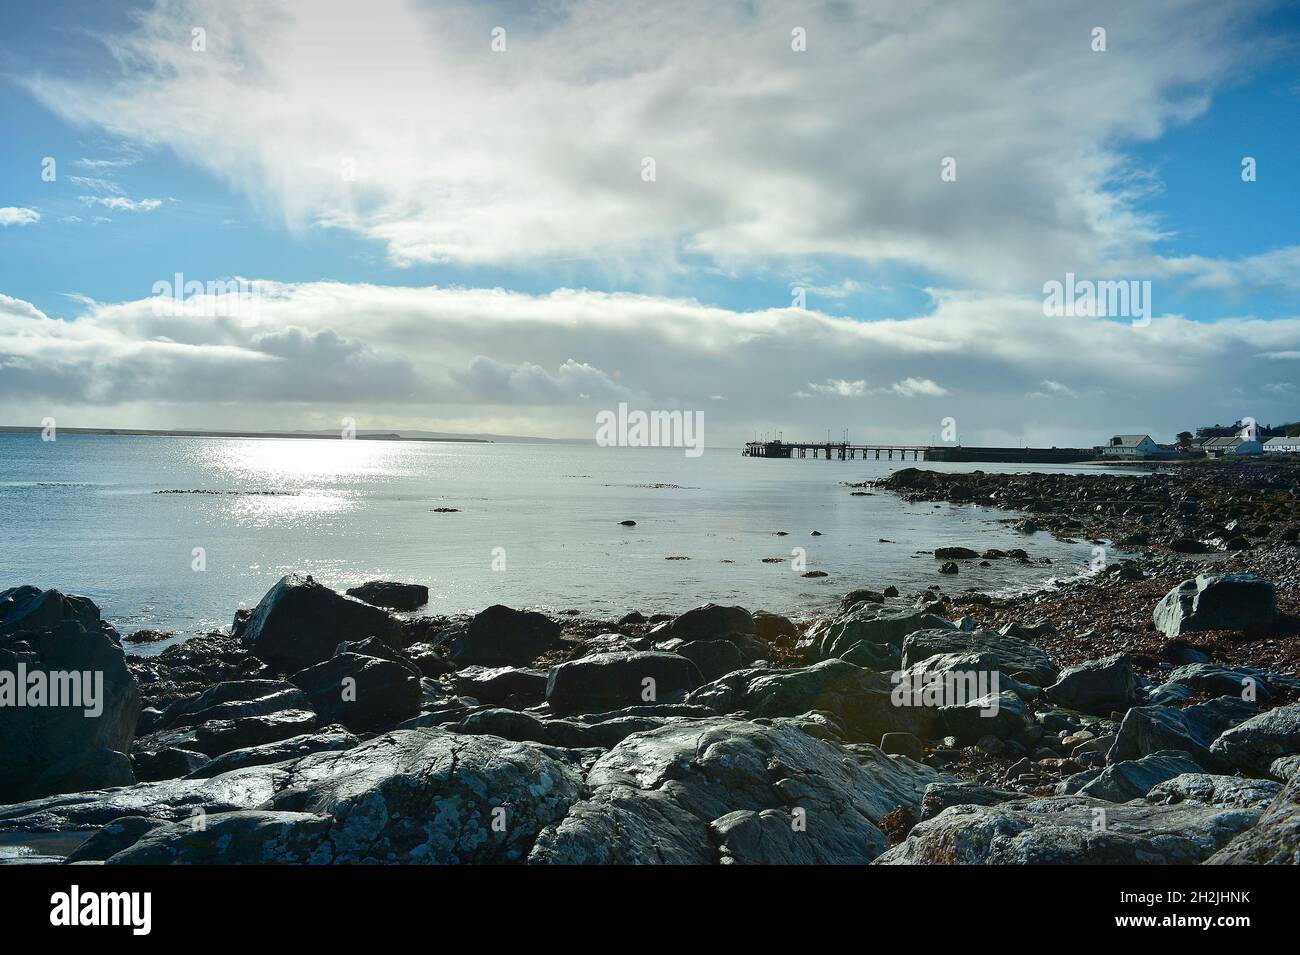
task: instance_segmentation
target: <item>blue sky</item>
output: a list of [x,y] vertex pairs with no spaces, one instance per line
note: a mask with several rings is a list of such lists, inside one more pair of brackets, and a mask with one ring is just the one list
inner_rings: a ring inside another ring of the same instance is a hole
[[[586,290],[601,307],[630,310],[629,297],[700,309],[703,339],[727,326],[742,344],[781,338],[762,374],[783,397],[781,407],[719,412],[733,431],[862,415],[841,402],[859,399],[928,425],[942,399],[980,393],[920,344],[945,307],[996,312],[1042,303],[1041,283],[1063,276],[1152,280],[1155,317],[1173,322],[1146,343],[1186,347],[1182,367],[1207,354],[1183,323],[1270,322],[1261,350],[1290,352],[1290,322],[1300,315],[1300,129],[1300,8],[1288,3],[1065,4],[1061,17],[1023,15],[1013,4],[936,5],[930,19],[913,23],[904,4],[884,3],[848,23],[838,6],[724,5],[708,24],[686,5],[667,4],[650,21],[597,2],[557,3],[553,17],[518,19],[510,4],[463,7],[384,0],[363,24],[337,4],[94,3],[58,0],[0,12],[0,210],[15,210],[0,231],[0,294],[68,324],[106,322],[117,346],[187,345],[183,361],[207,348],[245,349],[256,368],[293,359],[243,338],[213,342],[121,325],[119,317],[177,271],[202,281],[237,275],[282,286],[272,335],[298,330],[314,341],[352,341],[356,330],[309,319],[291,305],[330,288],[504,290],[521,310],[560,289]],[[436,374],[413,374],[410,396],[374,393],[375,412],[411,425],[522,428],[578,435],[593,403],[631,394],[655,403],[732,402],[747,380],[689,387],[653,366],[602,355],[581,335],[532,355],[488,334]],[[177,407],[188,420],[311,423],[334,415],[330,394],[298,390],[246,407],[122,387],[107,417],[134,420],[144,407]],[[1094,395],[1100,428],[1135,392],[1093,368],[1059,381],[1044,351],[1039,372],[1015,368],[1019,398]],[[1283,357],[1225,388],[1268,415],[1285,416],[1297,364]],[[807,311],[788,327],[844,343],[781,366],[782,349],[804,347],[779,327],[745,330],[790,302],[792,285],[807,287]],[[989,393],[982,434],[1008,436],[1005,410],[1015,395]],[[483,359],[514,370],[487,380],[528,384],[519,395],[482,391]],[[359,183],[340,186],[330,170],[346,154],[365,170]],[[809,23],[809,47],[802,60],[787,48],[789,23]],[[511,31],[511,50],[494,59],[485,38],[497,22]],[[970,359],[990,372],[1019,357],[1009,346]],[[47,400],[104,410],[85,388]],[[1108,24],[1107,51],[1086,50],[1092,23]],[[957,156],[957,182],[938,185],[939,159]],[[657,154],[658,181],[638,180],[641,156]],[[187,48],[194,23],[206,24],[208,48]],[[403,356],[401,340],[355,347]],[[1258,181],[1242,182],[1242,157],[1257,160]],[[972,347],[965,331],[956,331],[940,350]],[[57,159],[57,180],[41,181],[43,158]],[[1035,418],[1021,424],[1021,436],[1054,427]],[[863,334],[824,318],[881,326]],[[1176,426],[1173,410],[1141,431]],[[11,365],[32,365],[33,354],[13,352]],[[878,357],[839,361],[862,346]]]

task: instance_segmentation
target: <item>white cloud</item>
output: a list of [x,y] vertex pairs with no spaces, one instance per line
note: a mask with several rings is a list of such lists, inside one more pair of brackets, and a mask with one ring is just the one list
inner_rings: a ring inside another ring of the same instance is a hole
[[[257,209],[293,225],[339,227],[380,242],[393,262],[536,263],[580,255],[619,272],[671,269],[689,252],[727,269],[822,256],[917,267],[985,289],[1039,288],[1045,276],[1101,271],[1107,261],[1143,259],[1163,226],[1137,206],[1151,186],[1121,150],[1205,111],[1212,89],[1270,50],[1244,34],[1262,0],[1109,0],[1077,6],[1001,1],[915,5],[822,3],[799,9],[808,51],[790,50],[791,14],[786,4],[729,0],[708,5],[559,0],[541,17],[512,4],[446,5],[387,0],[350,3],[159,0],[129,34],[105,37],[121,74],[37,75],[25,81],[47,106],[73,122],[100,126],[140,147],[166,147],[246,195]],[[1105,54],[1090,51],[1090,30],[1105,22],[1113,41]],[[190,50],[190,28],[206,24],[207,52]],[[507,52],[490,51],[490,29],[507,28]],[[940,182],[940,160],[957,159],[957,182]],[[657,180],[642,181],[642,159],[656,159]]]
[[80,201],[87,205],[99,205],[116,211],[152,211],[162,206],[162,200],[152,199],[132,200],[126,196],[79,196]]
[[[73,320],[53,319],[26,302],[0,294],[0,401],[13,424],[54,414],[68,423],[227,427],[332,427],[346,414],[372,427],[592,436],[595,412],[624,400],[643,408],[708,409],[710,442],[740,444],[758,430],[781,430],[790,439],[850,428],[855,439],[926,441],[944,417],[955,416],[965,443],[1086,445],[1115,433],[1147,432],[1163,440],[1201,424],[1248,415],[1262,422],[1295,420],[1294,394],[1279,390],[1275,354],[1300,353],[1300,319],[1231,320],[1202,324],[1159,315],[1146,327],[1088,318],[1045,318],[1037,298],[963,296],[937,300],[929,315],[865,323],[792,308],[737,312],[688,300],[564,289],[534,295],[485,289],[406,288],[326,282],[291,284],[258,282],[262,295],[253,315],[156,314],[150,297],[114,305],[78,299]],[[1025,403],[1025,393],[1059,391],[1045,381],[1067,386],[1089,400]]]
[[35,223],[39,221],[41,216],[36,210],[23,207],[0,207],[0,226],[17,225],[21,226]]

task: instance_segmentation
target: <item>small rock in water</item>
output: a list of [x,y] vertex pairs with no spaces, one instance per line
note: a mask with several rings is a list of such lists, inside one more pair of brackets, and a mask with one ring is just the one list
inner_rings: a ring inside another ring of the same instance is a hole
[[814,530],[810,532],[810,536],[816,537],[817,536],[822,536],[822,532],[815,530]]
[[620,522],[621,526],[629,527],[636,526],[636,521],[628,519],[630,520],[624,520]]
[[941,566],[940,573],[947,574],[958,574],[959,570],[958,565],[952,561],[948,561]]
[[819,578],[828,576],[828,572],[815,570],[806,572],[802,576],[806,578]]

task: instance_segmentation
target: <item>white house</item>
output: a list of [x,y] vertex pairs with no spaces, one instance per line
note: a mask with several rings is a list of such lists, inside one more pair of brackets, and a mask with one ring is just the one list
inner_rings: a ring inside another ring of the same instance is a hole
[[1107,444],[1100,449],[1103,456],[1114,457],[1148,457],[1162,454],[1162,450],[1159,446],[1149,435],[1114,435]]
[[1263,454],[1293,454],[1300,453],[1300,436],[1293,437],[1274,437],[1263,443]]
[[1207,439],[1201,443],[1200,447],[1211,457],[1257,455],[1263,453],[1263,445],[1257,440],[1236,436],[1232,437],[1219,437]]

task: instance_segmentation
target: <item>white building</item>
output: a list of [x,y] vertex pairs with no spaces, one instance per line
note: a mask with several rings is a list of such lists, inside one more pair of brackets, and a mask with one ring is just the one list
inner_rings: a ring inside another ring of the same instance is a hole
[[1300,436],[1294,437],[1274,437],[1263,443],[1263,454],[1293,454],[1300,453]]
[[1200,447],[1211,457],[1256,455],[1263,453],[1263,445],[1257,440],[1236,436],[1232,437],[1220,437],[1207,439],[1201,443]]
[[1157,443],[1148,435],[1114,435],[1107,444],[1100,449],[1103,456],[1114,457],[1144,457],[1157,456],[1164,453]]

